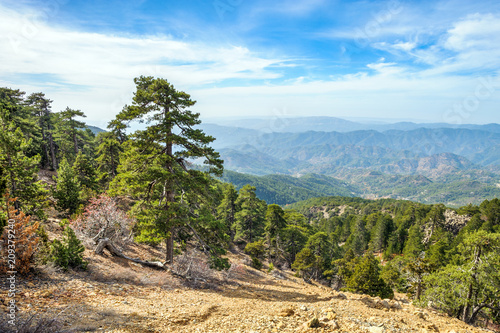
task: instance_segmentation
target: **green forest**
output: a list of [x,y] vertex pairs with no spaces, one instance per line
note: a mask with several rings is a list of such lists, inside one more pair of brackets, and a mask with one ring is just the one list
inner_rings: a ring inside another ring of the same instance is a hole
[[[91,240],[97,245],[119,247],[120,240],[129,235],[136,242],[165,247],[162,265],[169,267],[188,246],[195,246],[205,253],[212,269],[228,269],[230,264],[225,254],[236,247],[250,256],[249,265],[261,270],[264,261],[269,262],[269,269],[291,269],[306,281],[316,280],[335,289],[392,299],[394,292],[406,293],[420,306],[433,308],[471,324],[500,323],[500,200],[496,199],[452,209],[440,204],[428,204],[392,199],[369,200],[353,197],[353,189],[326,177],[308,176],[309,183],[317,184],[299,193],[277,176],[268,176],[262,186],[273,186],[272,200],[281,204],[267,203],[265,189],[249,185],[245,177],[232,175],[239,182],[234,184],[223,177],[223,160],[210,144],[216,139],[199,129],[200,115],[189,110],[195,103],[189,94],[177,90],[165,79],[141,76],[134,80],[136,87],[133,99],[109,122],[107,131],[96,134],[84,123],[84,111],[69,108],[56,112],[51,107],[52,101],[41,92],[28,95],[18,89],[0,88],[0,190],[3,194],[0,222],[3,243],[7,244],[14,219],[18,245],[19,273],[26,274],[39,263],[51,261],[65,269],[86,269],[82,240]],[[49,240],[43,227],[48,215],[55,211],[64,218],[62,239]],[[323,194],[326,186],[339,188],[338,196],[313,198],[287,205],[283,203]],[[8,257],[8,247],[2,246],[2,257]],[[142,129],[131,131],[135,124],[143,124]],[[0,271],[10,270],[2,261]]]

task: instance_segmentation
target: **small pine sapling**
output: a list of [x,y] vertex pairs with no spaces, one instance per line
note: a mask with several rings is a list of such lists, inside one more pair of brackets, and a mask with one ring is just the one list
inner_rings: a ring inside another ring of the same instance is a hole
[[74,232],[70,227],[66,227],[64,231],[62,240],[61,241],[57,239],[52,242],[51,247],[51,259],[54,263],[62,268],[66,271],[70,267],[75,268],[79,267],[85,269],[86,269],[88,263],[83,260],[83,253],[85,248]]

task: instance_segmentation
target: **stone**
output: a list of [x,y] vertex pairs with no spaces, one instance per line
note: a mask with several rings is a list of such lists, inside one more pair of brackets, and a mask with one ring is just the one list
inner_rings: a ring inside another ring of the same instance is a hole
[[398,310],[402,309],[402,305],[398,302],[393,300],[389,302],[390,306],[392,309],[396,309]]
[[437,332],[439,332],[439,328],[434,324],[430,323],[431,324],[428,324],[425,328],[430,331]]
[[295,312],[294,311],[292,308],[285,308],[280,311],[279,316],[286,317],[293,316]]
[[332,320],[326,323],[326,325],[327,325],[332,329],[336,330],[340,328],[340,327],[336,321]]
[[424,320],[426,319],[425,317],[425,313],[421,311],[415,311],[413,314],[418,317]]
[[347,296],[346,295],[342,293],[339,293],[337,294],[333,296],[332,295],[332,299],[339,299],[346,300],[347,298]]
[[329,320],[333,320],[336,319],[337,316],[336,313],[331,310],[329,310],[326,315],[326,316]]
[[385,332],[385,328],[382,326],[372,326],[368,328],[368,329],[370,333],[381,333]]
[[315,317],[310,320],[304,323],[303,326],[306,328],[317,328],[321,327],[321,324],[318,318],[316,317]]

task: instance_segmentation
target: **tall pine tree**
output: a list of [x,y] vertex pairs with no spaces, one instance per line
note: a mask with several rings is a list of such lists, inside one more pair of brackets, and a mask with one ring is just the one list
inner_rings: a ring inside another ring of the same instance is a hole
[[[121,157],[118,173],[110,185],[112,192],[132,195],[139,200],[135,208],[138,223],[137,227],[140,233],[136,239],[149,242],[158,242],[163,239],[166,244],[166,262],[171,264],[173,260],[174,246],[174,238],[177,227],[187,224],[190,209],[184,199],[186,193],[192,191],[202,193],[209,184],[207,173],[222,174],[222,161],[217,153],[208,145],[215,139],[194,126],[200,124],[199,115],[188,110],[195,103],[187,93],[176,90],[166,79],[141,76],[135,79],[136,89],[132,104],[124,107],[113,123],[121,130],[132,121],[146,122],[148,126],[142,130],[137,130],[124,145],[124,151]],[[189,160],[197,158],[204,159],[204,163],[209,167],[207,172],[188,167]]]

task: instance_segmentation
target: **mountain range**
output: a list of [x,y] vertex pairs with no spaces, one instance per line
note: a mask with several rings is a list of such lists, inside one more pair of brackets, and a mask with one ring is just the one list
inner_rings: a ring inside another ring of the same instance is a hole
[[[415,200],[427,203],[442,202],[451,206],[473,203],[500,195],[500,152],[500,124],[477,125],[421,124],[407,122],[391,124],[363,124],[337,118],[321,117],[301,118],[232,120],[221,121],[217,124],[205,123],[200,128],[217,139],[213,145],[220,153],[225,162],[225,169],[261,177],[251,178],[253,184],[268,184],[268,175],[276,174],[290,176],[279,180],[293,187],[298,186],[305,191],[294,199],[288,198],[286,203],[303,197],[308,189],[326,195],[353,195],[371,198],[386,197]],[[324,191],[305,186],[304,182],[310,182],[313,176],[327,176],[346,185],[341,187],[336,183]],[[232,175],[225,178],[238,182],[244,177]],[[261,190],[272,194],[274,186]],[[282,198],[270,201],[282,204]],[[269,200],[275,195],[265,195]]]

